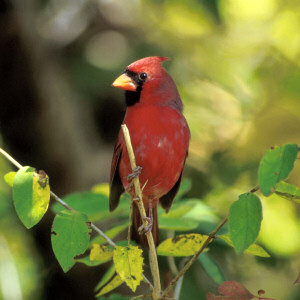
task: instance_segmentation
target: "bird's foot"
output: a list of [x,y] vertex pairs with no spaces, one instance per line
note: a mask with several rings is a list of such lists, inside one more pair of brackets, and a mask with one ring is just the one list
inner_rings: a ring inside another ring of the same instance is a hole
[[133,169],[132,173],[129,174],[126,178],[126,179],[130,181],[137,177],[141,174],[142,168],[143,167],[138,166],[134,169]]
[[153,223],[153,217],[144,217],[143,220],[146,220],[148,223],[145,227],[144,222],[138,229],[138,231],[140,235],[144,234],[148,234],[152,229]]

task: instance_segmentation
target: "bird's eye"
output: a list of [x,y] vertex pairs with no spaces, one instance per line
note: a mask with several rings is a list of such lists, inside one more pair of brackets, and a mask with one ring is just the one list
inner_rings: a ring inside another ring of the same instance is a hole
[[139,78],[143,81],[145,81],[147,77],[147,73],[143,72],[139,74]]

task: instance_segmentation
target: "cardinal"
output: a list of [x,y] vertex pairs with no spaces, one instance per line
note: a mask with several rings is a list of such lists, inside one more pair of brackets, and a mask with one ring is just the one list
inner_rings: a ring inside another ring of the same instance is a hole
[[109,207],[111,212],[118,206],[120,197],[125,190],[134,198],[136,196],[131,181],[134,176],[139,176],[140,183],[143,188],[143,201],[149,222],[149,228],[142,230],[142,222],[137,204],[133,200],[132,227],[132,238],[144,247],[148,247],[147,239],[145,233],[151,230],[156,246],[159,242],[159,235],[157,211],[158,202],[168,212],[181,183],[182,175],[188,153],[190,134],[189,128],[183,113],[183,105],[177,88],[172,78],[160,64],[169,58],[166,57],[153,56],[141,59],[130,64],[122,74],[113,82],[112,86],[125,90],[126,112],[123,122],[128,128],[138,167],[132,172],[131,166],[122,130],[121,129],[115,147],[111,165]]

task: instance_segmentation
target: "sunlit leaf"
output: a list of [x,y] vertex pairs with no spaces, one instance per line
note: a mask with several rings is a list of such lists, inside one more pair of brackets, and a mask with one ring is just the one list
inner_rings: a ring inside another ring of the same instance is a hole
[[191,256],[195,254],[201,247],[208,237],[209,236],[205,235],[190,233],[192,234],[185,234],[179,235],[174,238],[170,238],[160,243],[157,249],[157,254],[163,256]]
[[193,219],[185,218],[181,218],[180,220],[175,218],[167,218],[161,217],[159,220],[159,228],[162,229],[178,231],[189,231],[198,227],[199,221],[197,221]]
[[14,205],[17,213],[20,219],[24,225],[28,228],[32,227],[39,222],[46,212],[48,208],[50,199],[50,194],[49,179],[47,175],[43,172],[37,174],[32,167],[22,167],[16,174],[13,181],[13,193]]
[[113,290],[119,286],[123,283],[123,281],[117,273],[116,275],[107,285],[102,288],[96,296],[97,297],[105,294]]
[[198,199],[189,199],[183,201],[187,203],[187,204],[193,206],[191,210],[184,215],[184,218],[198,220],[196,221],[215,223],[218,221],[218,218],[214,212],[212,208],[202,201]]
[[297,187],[291,184],[282,181],[277,184],[275,193],[281,197],[286,198],[284,199],[292,200],[296,202],[300,203],[300,188]]
[[185,215],[190,211],[196,206],[196,204],[195,202],[191,202],[185,201],[186,202],[181,202],[173,204],[171,210],[167,213],[164,212],[159,215],[159,218],[179,218]]
[[52,227],[52,233],[51,237],[52,247],[55,255],[65,273],[75,264],[74,257],[78,255],[83,254],[86,250],[89,243],[90,236],[89,234],[91,230],[88,224],[88,218],[84,215],[80,213],[71,211],[61,211],[55,218]]
[[274,253],[282,257],[290,257],[293,255],[298,255],[300,248],[300,233],[299,216],[296,205],[290,201],[287,201],[281,197],[274,193],[268,198],[262,198],[263,210],[263,219],[259,236],[259,242]]
[[115,273],[115,268],[114,263],[106,272],[103,276],[101,280],[97,285],[94,290],[97,291],[101,288],[108,282],[109,282],[114,275]]
[[136,288],[140,283],[142,279],[143,268],[143,263],[142,250],[135,246],[124,247],[118,246],[114,250],[113,260],[115,265],[116,271],[119,275],[123,281],[125,281],[128,286],[135,293]]
[[210,255],[207,253],[201,253],[199,257],[198,256],[198,260],[204,269],[205,271],[214,282],[219,285],[220,284],[225,281],[225,278],[220,268]]
[[[243,252],[245,253],[257,256],[264,257],[270,257],[270,255],[260,246],[256,244],[252,244]],[[225,234],[223,235],[218,235],[217,237],[222,239],[224,241],[229,245],[232,247],[234,247],[233,243],[231,240],[229,235]]]
[[90,260],[93,261],[99,261],[102,263],[108,262],[108,261],[112,260],[113,256],[113,249],[107,247],[102,245],[102,246],[98,244],[93,244],[93,246],[90,253]]
[[238,200],[233,203],[230,208],[229,219],[229,230],[231,239],[233,243],[235,249],[238,254],[240,254],[246,249],[254,242],[258,235],[260,228],[262,217],[262,208],[260,200],[255,194],[251,193],[246,193],[241,195],[240,195]]
[[260,188],[262,192],[265,196],[269,196],[273,192],[275,191],[276,185],[279,181],[286,179],[293,168],[299,149],[296,144],[285,144],[287,145],[273,147],[267,151],[261,160],[258,173],[259,177],[259,182]]
[[8,172],[8,173],[4,175],[4,179],[7,184],[11,187],[13,187],[13,181],[15,176],[17,172]]

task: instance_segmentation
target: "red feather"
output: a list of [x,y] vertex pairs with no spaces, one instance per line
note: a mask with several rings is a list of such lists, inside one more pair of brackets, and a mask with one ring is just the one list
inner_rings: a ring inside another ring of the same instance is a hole
[[[170,75],[162,68],[160,63],[167,59],[159,57],[149,57],[138,61],[128,66],[127,71],[136,74],[147,73],[147,79],[141,83],[142,85],[138,102],[127,107],[124,123],[126,124],[129,130],[134,151],[137,165],[143,168],[139,178],[142,187],[146,183],[143,193],[143,200],[146,211],[149,209],[149,202],[151,199],[154,212],[154,220],[152,231],[157,245],[159,241],[159,237],[156,212],[157,204],[160,200],[163,207],[168,211],[177,192],[179,187],[184,166],[187,155],[190,133],[188,125],[182,113],[182,103],[178,91],[174,82]],[[130,183],[126,178],[132,171],[123,135],[121,131],[114,151],[111,172],[110,210],[115,209],[118,204],[120,196],[125,189],[134,197],[134,189],[130,189]],[[134,205],[133,222],[133,237],[137,239],[143,246],[146,246],[146,239],[141,237],[136,233],[141,223],[137,209]]]

